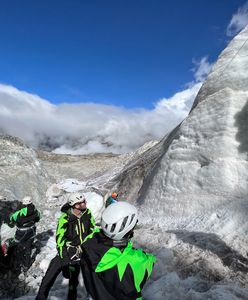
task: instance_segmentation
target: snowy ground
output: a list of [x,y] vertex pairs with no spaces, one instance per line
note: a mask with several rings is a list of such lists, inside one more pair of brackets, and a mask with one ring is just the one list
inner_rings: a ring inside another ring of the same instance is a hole
[[[248,258],[240,253],[245,251],[244,244],[240,243],[240,249],[235,250],[226,243],[217,234],[202,232],[196,232],[188,230],[169,230],[170,226],[162,228],[155,224],[152,226],[140,219],[133,240],[134,246],[143,248],[145,251],[154,253],[158,259],[151,278],[147,283],[144,289],[143,298],[146,300],[160,300],[164,299],[179,300],[223,299],[227,300],[248,299],[248,289],[246,288],[248,280]],[[55,234],[45,241],[40,253],[37,255],[35,263],[30,269],[26,278],[21,274],[22,278],[32,290],[24,296],[15,299],[22,300],[35,300],[35,291],[38,287],[43,275],[47,268],[50,261],[56,253]],[[68,281],[60,275],[57,279],[50,293],[49,300],[59,300],[66,299],[68,285]],[[95,193],[90,192],[85,194],[90,208],[94,208],[93,212],[98,218],[104,205],[103,201],[103,197]],[[56,221],[51,222],[54,217],[52,211],[46,210],[43,217],[44,221],[42,228],[45,228],[48,221],[54,234],[55,232]],[[70,192],[75,190],[75,180],[68,180],[57,185],[63,188]],[[85,291],[82,278],[80,278],[79,295],[79,299],[85,299]],[[60,214],[56,212],[56,218]],[[80,181],[77,186],[80,188]]]
[[[247,283],[247,259],[244,263],[244,258],[237,253],[233,251],[216,236],[210,234],[175,232],[173,233],[165,232],[161,234],[158,229],[151,228],[149,229],[141,228],[136,231],[136,236],[134,240],[135,245],[155,254],[158,260],[151,278],[148,282],[144,289],[144,299],[151,300],[173,299],[223,299],[227,300],[242,299],[248,299],[248,289],[242,288],[240,282]],[[55,248],[54,237],[52,237],[37,259],[36,266],[44,272],[50,260],[55,254]],[[66,295],[69,282],[60,275],[50,293],[49,300],[57,300],[66,299]],[[81,280],[79,290],[79,299],[83,299],[85,295],[82,279]],[[32,300],[35,298],[32,292],[30,296],[26,295],[16,299],[23,300],[28,299]],[[38,276],[35,281],[29,283],[33,286],[39,282],[42,277]],[[240,286],[236,283],[238,278]]]

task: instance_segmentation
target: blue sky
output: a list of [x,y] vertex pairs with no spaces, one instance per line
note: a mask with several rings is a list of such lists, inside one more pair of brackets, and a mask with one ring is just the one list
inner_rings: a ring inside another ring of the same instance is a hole
[[158,1],[135,1],[131,0],[121,1],[85,1],[81,0],[55,1],[2,0],[0,14],[0,35],[1,39],[0,56],[0,82],[37,95],[55,104],[65,102],[69,103],[90,102],[122,106],[128,108],[134,108],[138,107],[151,108],[155,102],[162,98],[171,96],[184,88],[186,84],[194,79],[192,69],[194,65],[193,60],[199,61],[203,56],[208,56],[209,62],[213,62],[225,47],[229,39],[225,32],[233,14],[247,1],[208,0],[204,1],[190,0]]

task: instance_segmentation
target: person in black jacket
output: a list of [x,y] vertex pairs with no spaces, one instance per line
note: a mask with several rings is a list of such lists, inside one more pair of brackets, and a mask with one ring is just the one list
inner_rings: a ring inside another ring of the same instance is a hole
[[[2,244],[2,252],[5,257],[7,255],[10,248],[14,249],[13,254],[13,267],[16,269],[22,268],[21,269],[26,272],[32,263],[31,260],[32,260],[31,255],[34,238],[36,234],[36,224],[40,219],[40,214],[33,203],[31,197],[27,196],[22,199],[22,204],[20,208],[15,212],[10,215],[8,223],[9,226],[12,227],[16,226],[16,230],[15,237],[7,240]],[[16,261],[15,257],[21,257],[21,263]]]
[[56,236],[57,247],[58,253],[52,260],[43,279],[37,295],[35,299],[38,300],[43,300],[47,299],[49,292],[55,281],[59,273],[62,271],[64,277],[69,278],[69,287],[67,299],[70,300],[76,300],[77,296],[78,276],[81,268],[86,289],[88,291],[88,284],[89,280],[85,273],[85,266],[84,262],[81,258],[82,250],[81,246],[86,240],[92,236],[95,228],[95,222],[90,210],[86,206],[87,203],[84,194],[80,192],[70,194],[69,201],[61,208],[62,214],[58,221]]
[[134,249],[130,240],[133,235],[133,231],[137,221],[137,209],[132,205],[126,202],[118,202],[112,204],[105,209],[102,215],[101,226],[102,229],[94,232],[93,236],[82,244],[83,251],[87,265],[87,272],[91,274],[91,278],[89,290],[94,300],[135,300],[142,299],[141,291],[146,281],[151,274],[156,259],[153,255],[145,253],[140,249]]
[[2,251],[4,255],[7,255],[7,252],[10,247],[21,245],[28,241],[31,246],[33,241],[36,234],[36,224],[40,219],[40,214],[33,203],[30,196],[27,196],[22,199],[22,206],[15,212],[11,214],[8,222],[7,222],[10,227],[16,226],[16,230],[15,237],[11,239],[6,240],[2,245]]

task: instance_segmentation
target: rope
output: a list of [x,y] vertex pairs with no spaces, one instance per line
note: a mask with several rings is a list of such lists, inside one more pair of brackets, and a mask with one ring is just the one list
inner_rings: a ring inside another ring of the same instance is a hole
[[[233,61],[240,51],[244,46],[248,40],[248,38],[247,38],[242,45],[234,55],[228,63],[224,67],[220,75],[219,76],[220,79],[221,77],[222,76],[224,72],[227,68],[232,62]],[[248,55],[244,55],[247,56],[248,56]],[[241,57],[243,57],[242,55]]]

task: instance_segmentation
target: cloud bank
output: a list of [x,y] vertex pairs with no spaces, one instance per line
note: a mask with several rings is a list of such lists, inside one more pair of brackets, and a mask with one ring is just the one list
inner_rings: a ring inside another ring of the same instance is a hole
[[139,109],[131,110],[120,107],[90,103],[53,105],[50,102],[35,95],[19,90],[12,86],[0,84],[0,133],[4,134],[8,134],[19,137],[32,147],[53,151],[57,153],[84,154],[100,152],[125,153],[136,149],[145,143],[152,140],[158,140],[162,138],[185,118],[190,110],[193,102],[202,84],[200,81],[206,74],[206,70],[210,71],[205,57],[196,64],[195,75],[196,80],[183,90],[168,98],[161,99],[155,103],[153,110]]
[[229,24],[226,32],[227,36],[232,37],[235,35],[245,27],[248,23],[248,0],[243,6],[239,8],[237,12],[233,15]]
[[207,76],[211,69],[213,64],[209,63],[208,58],[208,56],[204,56],[199,60],[193,59],[192,61],[195,66],[194,67],[192,70],[194,73],[195,82],[203,82]]

